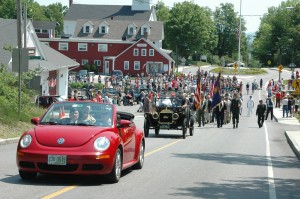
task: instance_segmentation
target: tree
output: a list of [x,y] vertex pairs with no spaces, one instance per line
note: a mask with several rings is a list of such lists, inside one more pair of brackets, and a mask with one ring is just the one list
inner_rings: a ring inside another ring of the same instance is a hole
[[213,22],[211,18],[209,10],[206,9],[197,5],[192,2],[186,1],[182,3],[175,3],[173,8],[170,10],[170,14],[169,19],[166,23],[165,29],[166,39],[168,43],[170,48],[174,51],[177,49],[181,56],[185,57],[188,61],[188,57],[196,51],[202,53],[206,51],[207,41],[214,40],[216,39],[213,36],[215,31]]
[[162,21],[166,22],[169,18],[170,12],[169,14],[169,9],[162,0],[158,0],[158,1],[155,7],[156,11],[157,19],[158,21]]
[[[238,44],[238,34],[243,34],[243,33],[239,33],[239,18],[237,17],[237,13],[234,12],[234,5],[230,3],[224,3],[226,4],[221,3],[220,7],[217,7],[214,13],[214,20],[218,37],[218,42],[216,50],[216,52],[220,58],[221,57],[225,55],[233,56],[233,52],[237,52]],[[242,25],[242,32],[245,28]]]

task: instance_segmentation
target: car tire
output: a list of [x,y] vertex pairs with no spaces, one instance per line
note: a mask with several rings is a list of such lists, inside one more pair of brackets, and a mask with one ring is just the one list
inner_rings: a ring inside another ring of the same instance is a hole
[[138,162],[132,167],[135,169],[142,169],[144,162],[144,152],[145,150],[144,143],[145,142],[141,141],[139,151]]
[[37,174],[36,172],[30,172],[19,170],[19,174],[21,178],[25,180],[29,179],[33,179],[36,178]]
[[160,129],[159,128],[155,128],[155,135],[158,136],[159,134]]
[[110,174],[108,174],[107,179],[108,181],[112,183],[116,183],[120,180],[122,168],[122,154],[120,148],[118,148],[115,155],[114,161],[114,165],[112,170]]
[[192,118],[190,119],[190,123],[189,132],[190,136],[193,136],[194,132],[194,119]]
[[149,125],[147,116],[144,120],[144,131],[145,137],[148,137],[149,135]]
[[183,139],[186,139],[187,125],[187,120],[186,117],[183,121],[182,128]]

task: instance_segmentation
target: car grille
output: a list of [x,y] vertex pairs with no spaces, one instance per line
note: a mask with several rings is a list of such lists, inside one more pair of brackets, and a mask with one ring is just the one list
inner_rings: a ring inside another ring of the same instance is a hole
[[87,171],[91,171],[102,170],[103,169],[103,165],[101,164],[85,164],[82,166],[82,170]]
[[172,113],[168,112],[169,113],[160,113],[159,116],[159,122],[162,123],[172,123]]
[[20,161],[19,163],[20,167],[25,168],[35,168],[35,166],[33,162],[24,161]]
[[77,170],[78,166],[78,164],[74,164],[60,165],[49,165],[46,163],[38,163],[38,165],[39,169],[47,171],[51,171],[66,172],[73,172]]

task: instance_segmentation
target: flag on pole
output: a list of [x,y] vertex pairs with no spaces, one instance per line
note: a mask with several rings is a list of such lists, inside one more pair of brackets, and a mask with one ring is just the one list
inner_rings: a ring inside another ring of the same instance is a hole
[[215,82],[214,83],[214,87],[213,91],[212,102],[211,106],[214,107],[221,102],[220,88],[221,90],[220,84],[221,72],[219,72],[219,74]]
[[196,88],[195,95],[194,103],[196,110],[199,110],[201,101],[201,79],[200,70],[200,66],[199,69],[197,76],[197,84]]

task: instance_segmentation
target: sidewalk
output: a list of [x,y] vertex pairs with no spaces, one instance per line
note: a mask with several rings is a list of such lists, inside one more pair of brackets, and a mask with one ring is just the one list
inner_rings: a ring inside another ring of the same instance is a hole
[[[300,160],[300,130],[298,131],[287,131],[286,130],[285,135],[289,144],[296,155]],[[291,125],[300,125],[299,121],[295,118],[294,117],[290,118],[283,118],[282,108],[274,108],[273,111],[274,116],[275,120],[279,123]]]

